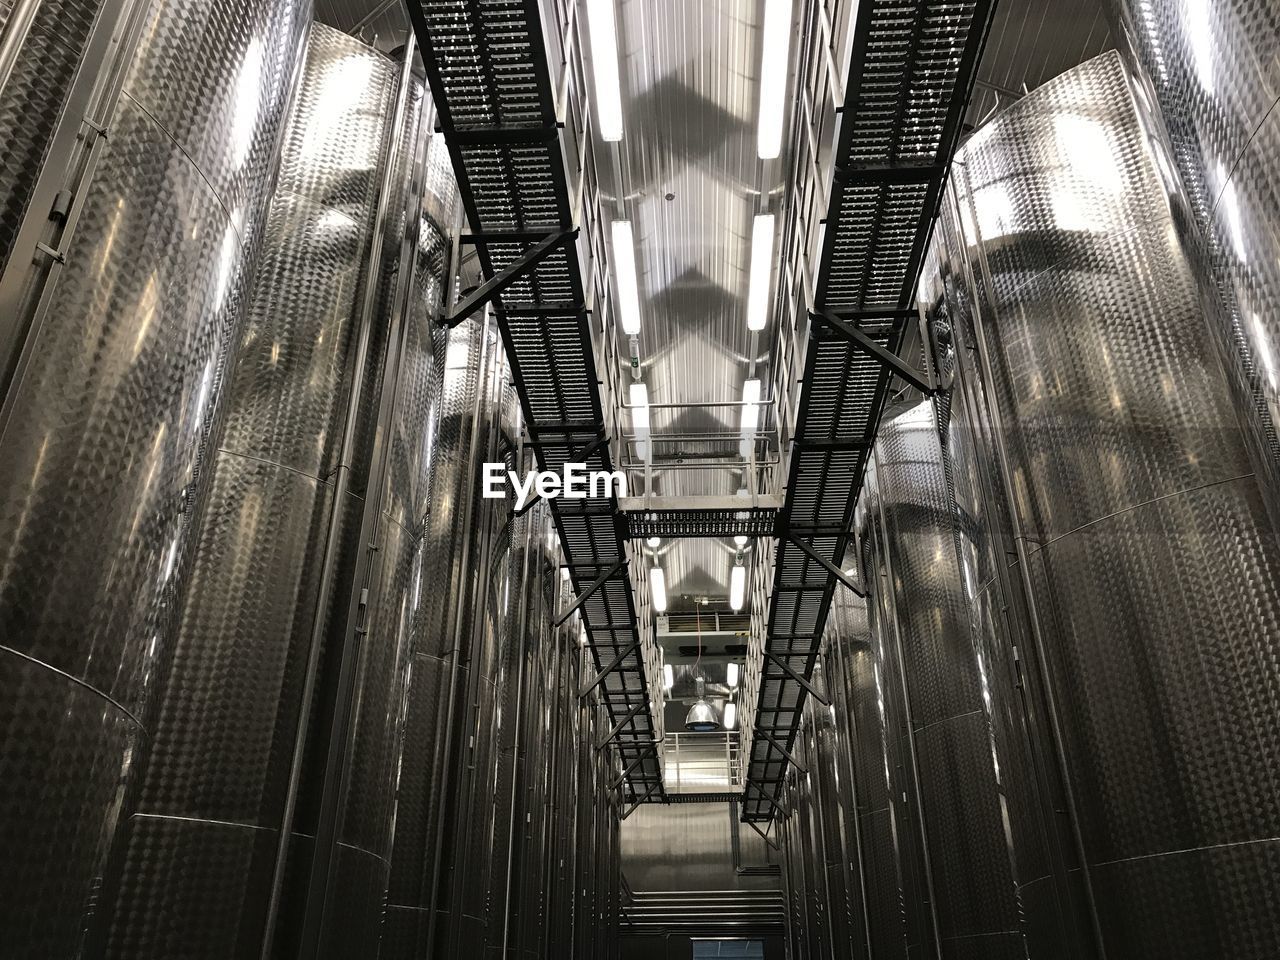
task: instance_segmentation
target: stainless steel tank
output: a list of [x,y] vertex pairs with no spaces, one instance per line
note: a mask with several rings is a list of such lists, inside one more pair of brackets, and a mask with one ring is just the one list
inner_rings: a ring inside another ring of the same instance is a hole
[[1204,325],[1216,293],[1178,221],[1180,188],[1157,125],[1117,53],[1088,62],[1040,88],[976,133],[959,153],[942,250],[951,316],[968,318],[957,339],[975,344],[990,425],[987,450],[1011,517],[1012,574],[1024,597],[1028,622],[1015,639],[1044,703],[1036,744],[1061,766],[1065,816],[1073,823],[1080,881],[1098,944],[1109,958],[1272,958],[1280,948],[1280,925],[1273,907],[1280,812],[1275,743],[1275,691],[1280,683],[1280,550],[1226,378]]
[[[480,549],[468,575],[478,589],[467,671],[466,718],[460,733],[454,804],[444,841],[444,870],[440,882],[440,909],[449,911],[448,919],[434,941],[442,956],[464,958],[470,950],[500,942],[505,890],[505,871],[500,871],[493,853],[499,825],[500,745],[512,718],[498,709],[504,681],[501,669],[518,637],[516,594],[520,591],[519,570],[513,563],[513,540],[521,521],[513,515],[509,500],[480,501]],[[504,356],[497,354],[497,392],[494,398],[492,443],[485,461],[506,464],[509,469],[520,469],[520,418],[518,401]],[[472,486],[477,483],[478,470],[467,477]]]
[[[92,170],[76,181],[75,210],[58,239],[64,260],[54,271],[21,241],[0,283],[28,291],[22,316],[5,311],[5,321],[22,328],[15,376],[3,373],[0,444],[0,842],[8,854],[0,898],[6,942],[23,957],[77,956],[86,927],[98,926],[99,886],[125,810],[137,794],[137,756],[156,730],[153,705],[171,658],[209,482],[216,424],[224,408],[226,379],[246,313],[248,282],[254,273],[284,120],[311,13],[305,0],[187,2],[156,0],[133,9],[136,29],[118,43],[120,92],[94,118],[109,134],[93,140]],[[18,129],[47,121],[37,97],[4,118]],[[48,153],[45,165],[71,164],[69,155]],[[80,29],[66,4],[45,4],[68,12],[68,27]]]
[[1207,313],[1211,335],[1226,361],[1238,413],[1245,424],[1255,465],[1267,487],[1273,522],[1280,528],[1280,265],[1280,91],[1280,10],[1268,0],[1108,0],[1118,45],[1139,77],[1139,96],[1147,121],[1168,131],[1171,159],[1204,242],[1192,246],[1198,269],[1213,272],[1223,303]]
[[1021,956],[1023,934],[1006,831],[1006,806],[989,712],[986,708],[987,663],[981,658],[957,541],[957,525],[963,519],[955,507],[940,428],[939,409],[929,400],[888,413],[881,425],[874,453],[875,506],[881,518],[871,545],[884,574],[870,586],[880,606],[876,627],[888,633],[883,641],[896,647],[897,671],[886,672],[885,682],[901,686],[901,704],[910,734],[903,746],[923,830],[920,842],[935,934],[947,953],[979,942],[993,956]]
[[[893,693],[885,688],[893,650],[885,648],[882,633],[872,629],[869,601],[842,590],[834,597],[825,644],[835,652],[834,662],[841,664],[841,675],[828,678],[837,705],[837,716],[847,732],[851,762],[849,792],[857,818],[851,825],[861,845],[849,852],[859,863],[865,900],[862,906],[867,947],[874,958],[906,958],[912,930],[919,929],[920,901],[907,893],[916,888],[914,811],[905,803],[904,765],[897,760],[902,738],[895,732],[896,714],[888,709]],[[876,511],[867,514],[864,506],[860,526],[864,545]],[[872,502],[874,491],[865,490],[863,504]]]
[[315,823],[291,823],[297,797],[291,778],[299,723],[304,721],[318,628],[333,577],[325,572],[333,512],[348,516],[358,502],[340,474],[356,472],[345,424],[349,405],[358,402],[360,345],[376,318],[362,310],[396,97],[399,71],[390,61],[336,30],[317,24],[312,28],[306,63],[285,138],[277,187],[270,203],[260,264],[248,301],[248,317],[226,389],[224,431],[210,468],[211,488],[168,673],[160,686],[158,718],[145,759],[144,785],[127,827],[130,833],[108,954],[123,957],[166,956],[194,950],[186,939],[198,928],[204,956],[224,956],[262,939],[279,864],[281,828],[314,838]]
[[445,353],[431,477],[432,502],[424,528],[424,563],[433,571],[431,589],[425,592],[414,626],[388,894],[381,949],[383,958],[414,957],[449,942],[449,932],[439,921],[448,919],[454,901],[441,880],[454,863],[465,769],[473,728],[472,667],[485,650],[476,648],[484,614],[483,570],[499,529],[506,502],[480,499],[480,464],[497,456],[501,362],[495,329],[487,319],[467,321],[450,332]]
[[[414,635],[435,579],[423,535],[433,500],[431,483],[447,332],[435,322],[447,289],[457,196],[442,137],[430,133],[434,120],[420,80],[404,74],[401,61],[400,143],[388,181],[390,203],[382,220],[384,260],[379,282],[377,327],[385,332],[365,379],[372,385],[360,445],[367,470],[353,469],[353,508],[359,502],[362,515],[354,549],[354,577],[343,583],[348,595],[336,599],[335,610],[345,606],[340,657],[325,655],[327,683],[334,688],[334,710],[315,710],[312,734],[325,745],[307,748],[326,758],[316,815],[318,844],[307,881],[299,949],[329,957],[374,955],[382,932],[383,908],[389,877],[395,800],[402,760],[404,713]],[[414,67],[413,46],[399,56]]]
[[[107,42],[129,4],[99,0],[66,0],[60,3],[37,0],[5,0],[0,5],[0,128],[5,129],[5,149],[0,154],[0,274],[4,271],[22,233],[25,256],[31,256],[29,236],[35,236],[48,216],[51,194],[38,188],[49,157],[65,148],[65,127],[79,124],[89,101],[88,81],[96,80],[108,51]],[[5,304],[6,321],[0,322],[0,371],[8,372],[16,339],[18,318],[7,315],[13,306]],[[84,82],[75,82],[79,72]]]

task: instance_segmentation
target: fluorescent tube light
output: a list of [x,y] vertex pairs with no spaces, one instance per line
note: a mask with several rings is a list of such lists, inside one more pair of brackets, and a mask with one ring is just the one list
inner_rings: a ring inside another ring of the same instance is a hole
[[732,702],[727,702],[724,708],[722,721],[724,729],[734,729],[736,725],[736,704]]
[[761,394],[761,383],[759,379],[752,378],[745,381],[743,385],[740,429],[744,437],[754,436],[759,424],[759,406]]
[[730,661],[727,666],[727,685],[731,688],[737,688],[739,677],[739,666],[737,662]]
[[735,611],[742,610],[745,598],[746,567],[739,564],[734,566],[731,571],[729,600],[731,608]]
[[650,448],[649,437],[650,424],[647,388],[643,382],[632,382],[629,387],[629,402],[631,409],[631,418],[637,444],[638,451],[642,460],[648,461]]
[[755,217],[753,222],[750,261],[750,270],[747,307],[747,326],[750,331],[763,330],[767,324],[773,261],[774,227],[775,219],[773,214],[760,214]]
[[667,601],[664,572],[661,567],[655,566],[650,569],[649,580],[653,606],[658,613],[665,612],[667,606]]
[[787,73],[792,13],[792,0],[766,0],[762,36],[762,51],[760,75],[760,107],[758,131],[758,156],[764,160],[779,157],[782,139],[785,101],[787,92]]
[[761,389],[761,381],[757,379],[750,379],[745,381],[743,387],[740,428],[741,429],[740,454],[744,460],[753,460],[754,442],[759,420],[759,404]]
[[612,142],[622,140],[623,127],[614,0],[588,0],[588,17],[599,133],[603,141]]
[[641,323],[634,240],[631,222],[626,220],[615,220],[611,224],[615,273],[619,298],[618,308],[624,333],[630,336],[639,335]]
[[669,664],[663,664],[663,685],[665,690],[671,690],[674,684],[673,667]]

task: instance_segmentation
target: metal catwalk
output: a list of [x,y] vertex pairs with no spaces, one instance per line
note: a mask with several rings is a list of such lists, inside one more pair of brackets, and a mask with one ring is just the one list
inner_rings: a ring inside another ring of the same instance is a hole
[[[0,0],[0,960],[1276,960],[1280,955],[1280,311],[1280,7],[1265,0],[341,0]],[[520,503],[482,495],[484,465],[558,472],[569,461],[634,478],[636,490]]]

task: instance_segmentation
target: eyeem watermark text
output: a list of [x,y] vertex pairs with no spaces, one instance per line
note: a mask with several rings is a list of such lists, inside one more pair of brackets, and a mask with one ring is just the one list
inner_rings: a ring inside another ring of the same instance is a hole
[[529,471],[522,478],[503,463],[485,462],[482,468],[482,497],[489,499],[500,499],[506,497],[508,488],[516,494],[516,508],[523,507],[531,498],[532,492],[544,499],[581,499],[615,496],[626,497],[626,478],[622,472],[597,470],[588,471],[585,463],[565,463],[562,475],[552,471]]

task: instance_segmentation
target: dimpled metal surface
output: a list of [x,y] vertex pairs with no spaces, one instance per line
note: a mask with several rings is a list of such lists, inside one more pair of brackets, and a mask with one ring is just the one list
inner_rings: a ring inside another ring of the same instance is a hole
[[[403,750],[396,804],[388,900],[382,947],[383,957],[415,957],[424,952],[434,918],[446,919],[457,896],[437,887],[437,856],[442,873],[451,869],[455,853],[467,837],[449,836],[462,821],[459,815],[473,708],[466,695],[477,655],[484,658],[484,643],[477,644],[485,605],[476,585],[488,579],[478,572],[484,545],[495,534],[493,501],[481,500],[475,478],[496,442],[494,339],[483,323],[466,322],[448,332],[438,389],[440,393],[430,467],[431,509],[423,529],[424,564],[430,572],[413,623]],[[436,840],[441,817],[457,818],[454,830],[443,833],[443,849]],[[451,659],[459,658],[456,670],[457,697],[450,701]],[[448,943],[447,931],[436,929],[437,944]]]
[[[0,85],[0,128],[6,132],[0,143],[0,272],[7,266],[20,224],[30,202],[32,188],[43,165],[53,132],[66,100],[101,0],[51,0],[37,4],[27,36],[18,52],[8,80]],[[12,5],[8,1],[0,5],[0,37],[3,37]]]
[[[151,724],[153,697],[166,672],[195,544],[194,527],[208,493],[212,427],[221,409],[227,363],[241,324],[255,247],[243,239],[261,231],[263,207],[253,192],[236,195],[215,170],[230,163],[164,122],[164,100],[235,102],[235,90],[252,90],[253,110],[238,113],[246,142],[260,145],[237,160],[243,183],[269,183],[288,79],[302,40],[301,2],[266,4],[227,1],[205,4],[154,2],[98,167],[85,195],[84,210],[40,330],[26,345],[26,375],[12,390],[0,462],[0,637],[49,676],[19,683],[31,669],[0,674],[0,700],[13,705],[0,739],[23,775],[6,778],[3,847],[26,869],[3,872],[3,928],[29,933],[24,940],[9,939],[17,958],[72,955],[61,947],[90,925],[107,856],[117,847],[120,811],[136,791],[135,762],[147,740],[136,725]],[[193,6],[208,20],[204,31],[184,30]],[[255,46],[261,66],[246,77],[245,56]],[[69,708],[53,716],[45,711],[61,699]],[[37,826],[47,816],[59,826]]]
[[883,524],[882,535],[875,542],[891,575],[876,582],[887,617],[878,626],[892,633],[901,650],[900,675],[888,674],[887,683],[901,686],[913,741],[905,756],[915,755],[919,794],[917,815],[923,818],[940,949],[944,957],[966,957],[980,944],[989,957],[1021,957],[1025,950],[1005,829],[1004,811],[990,719],[983,704],[982,671],[957,544],[957,515],[935,405],[928,401],[891,412],[878,431],[873,479]]
[[[419,210],[405,210],[389,216],[387,242],[398,242],[398,232],[411,215],[420,219],[417,242],[409,263],[398,264],[397,271],[411,269],[390,429],[377,538],[379,546],[369,578],[371,600],[359,684],[360,692],[352,743],[350,785],[342,811],[342,842],[368,853],[379,865],[374,882],[348,887],[340,894],[343,907],[328,922],[325,950],[335,956],[364,955],[377,949],[390,870],[396,795],[403,769],[420,765],[417,756],[404,757],[407,691],[411,680],[412,645],[424,611],[431,606],[435,572],[426,549],[425,527],[430,509],[430,475],[434,462],[441,379],[448,333],[433,322],[445,286],[444,277],[449,262],[447,240]],[[430,136],[422,122],[423,90],[413,82],[405,139],[396,159],[415,184],[422,181],[434,144],[427,144],[422,164],[416,162],[422,136]],[[359,923],[348,925],[345,918],[358,918]],[[424,207],[428,199],[416,196]]]
[[[1280,744],[1274,719],[1280,707],[1280,551],[1219,359],[1205,331],[1205,309],[1213,304],[1212,277],[1196,267],[1195,247],[1186,248],[1158,141],[1117,55],[1105,55],[1042,87],[1003,115],[963,150],[955,195],[961,215],[940,234],[978,278],[978,291],[958,291],[952,314],[975,307],[975,327],[992,381],[987,385],[1003,434],[1017,535],[1024,537],[1031,611],[1045,650],[1044,675],[1058,706],[1063,755],[1107,956],[1191,960],[1271,958],[1280,950],[1280,922],[1273,907],[1280,815]],[[1122,200],[1131,217],[1080,221],[1098,189]],[[1035,269],[1020,268],[1047,249],[1057,251]]]
[[[319,25],[313,26],[300,90],[284,137],[284,156],[295,164],[271,199],[256,277],[227,393],[224,427],[171,669],[162,697],[120,887],[111,954],[124,958],[172,955],[166,929],[202,930],[201,947],[186,946],[188,955],[215,957],[231,942],[256,953],[263,932],[310,648],[320,602],[321,569],[331,513],[341,509],[348,532],[354,530],[357,502],[335,503],[332,475],[350,394],[356,333],[379,180],[380,153],[398,71],[389,61],[346,36]],[[318,162],[314,178],[298,173],[297,157],[340,155],[346,147],[350,177],[375,186],[332,206],[331,165]],[[210,844],[232,829],[261,835],[253,859],[196,856],[206,835]],[[193,138],[226,135],[235,118],[188,131]],[[232,190],[250,190],[233,164],[216,170]],[[359,875],[360,860],[338,857],[340,875]],[[166,846],[168,836],[183,839],[185,855]],[[163,817],[182,822],[178,832],[156,825]]]
[[1212,2],[1108,0],[1122,50],[1140,79],[1143,100],[1158,125],[1167,131],[1172,161],[1178,172],[1186,200],[1207,247],[1197,267],[1213,274],[1222,295],[1221,309],[1209,312],[1210,331],[1227,364],[1234,398],[1247,432],[1256,466],[1269,489],[1273,522],[1280,525],[1280,309],[1280,136],[1280,8],[1268,0],[1219,0]]

